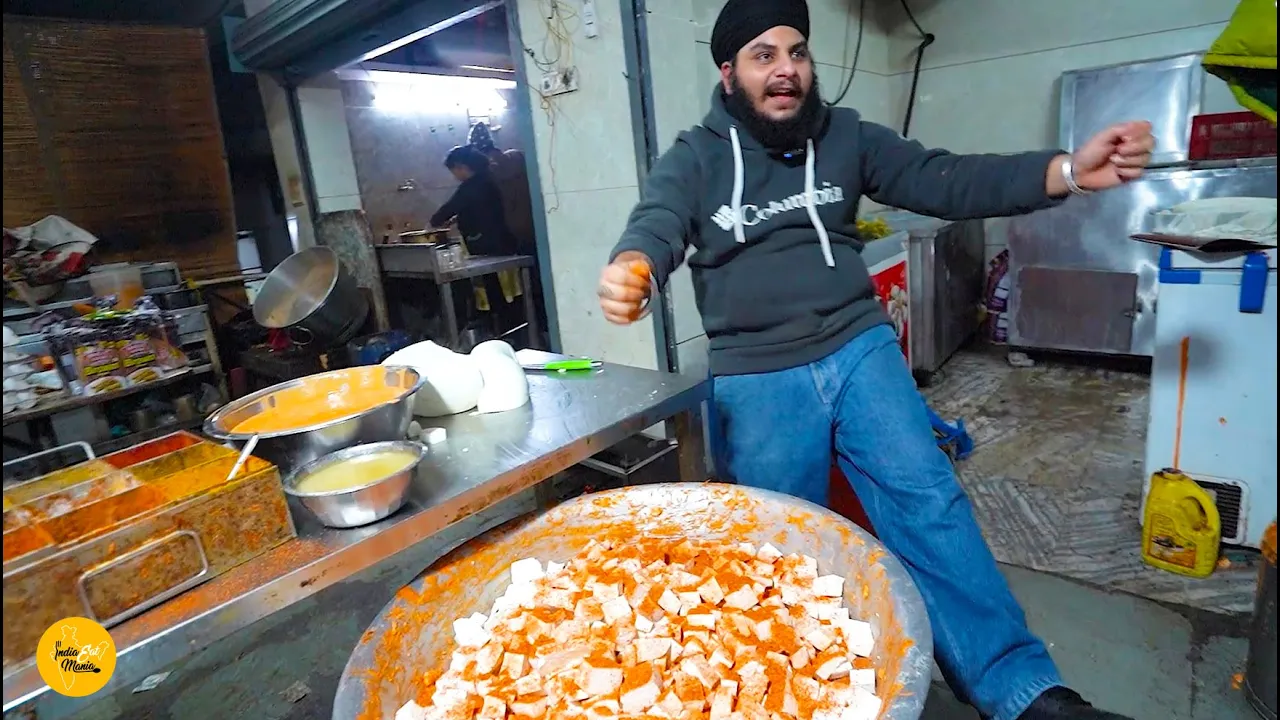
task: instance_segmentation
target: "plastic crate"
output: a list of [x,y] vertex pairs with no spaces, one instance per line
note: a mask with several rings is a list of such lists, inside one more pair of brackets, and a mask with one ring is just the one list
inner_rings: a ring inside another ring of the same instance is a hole
[[1277,152],[1277,130],[1267,120],[1251,112],[1236,112],[1199,115],[1193,118],[1189,151],[1189,160],[1211,160],[1234,159],[1275,156]]

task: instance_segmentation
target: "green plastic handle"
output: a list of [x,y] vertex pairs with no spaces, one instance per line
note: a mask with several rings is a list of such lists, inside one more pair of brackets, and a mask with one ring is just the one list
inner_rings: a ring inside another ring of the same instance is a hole
[[583,371],[595,369],[599,365],[595,361],[588,359],[572,359],[566,360],[549,362],[542,366],[542,369],[553,372],[558,371],[562,372],[567,371]]

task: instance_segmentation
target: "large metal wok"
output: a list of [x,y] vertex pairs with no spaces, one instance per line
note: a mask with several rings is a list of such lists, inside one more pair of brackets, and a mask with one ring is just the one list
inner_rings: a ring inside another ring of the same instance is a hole
[[581,549],[592,537],[630,535],[686,537],[773,544],[784,552],[806,553],[818,559],[820,570],[846,576],[846,601],[856,617],[870,621],[876,634],[877,691],[886,701],[880,720],[916,720],[922,712],[931,679],[932,636],[922,598],[901,564],[874,538],[849,521],[821,507],[779,493],[719,484],[669,484],[632,487],[580,497],[542,513],[515,519],[451,552],[402,589],[375,619],[348,660],[339,684],[332,717],[336,720],[376,720],[393,718],[396,710],[419,693],[424,672],[445,666],[452,644],[451,621],[477,612],[486,613],[509,582],[507,570],[514,561],[528,557],[563,561]]

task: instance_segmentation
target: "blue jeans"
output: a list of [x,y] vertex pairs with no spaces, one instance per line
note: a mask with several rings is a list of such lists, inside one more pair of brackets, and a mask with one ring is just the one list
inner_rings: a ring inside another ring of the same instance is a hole
[[831,355],[808,365],[776,372],[714,377],[714,446],[718,471],[741,484],[779,491],[826,506],[832,453],[859,497],[880,539],[907,566],[927,605],[935,640],[935,656],[950,687],[963,699],[994,720],[1015,720],[1042,692],[1062,682],[1044,644],[1028,630],[1023,613],[991,555],[947,456],[937,447],[923,401],[890,326],[879,326],[861,334]]

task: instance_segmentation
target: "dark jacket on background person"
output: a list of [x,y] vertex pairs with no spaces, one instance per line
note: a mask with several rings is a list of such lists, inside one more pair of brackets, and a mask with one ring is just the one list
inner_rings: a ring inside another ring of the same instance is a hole
[[516,241],[505,221],[502,195],[490,172],[480,172],[461,182],[451,198],[431,216],[430,225],[440,228],[456,217],[459,231],[465,239],[468,251],[474,255],[508,255],[516,253]]
[[681,134],[649,174],[642,197],[610,259],[625,251],[640,251],[652,261],[654,277],[661,286],[684,259],[688,245],[696,250],[688,257],[696,298],[710,346],[710,367],[714,376],[767,372],[799,366],[825,357],[865,330],[889,321],[875,294],[855,229],[859,200],[864,195],[885,205],[950,220],[1022,214],[1055,204],[1045,191],[1045,174],[1057,150],[1009,155],[959,155],[925,148],[884,126],[862,120],[856,110],[825,107],[817,117],[807,149],[785,153],[764,148],[729,114],[718,85],[703,124]]

